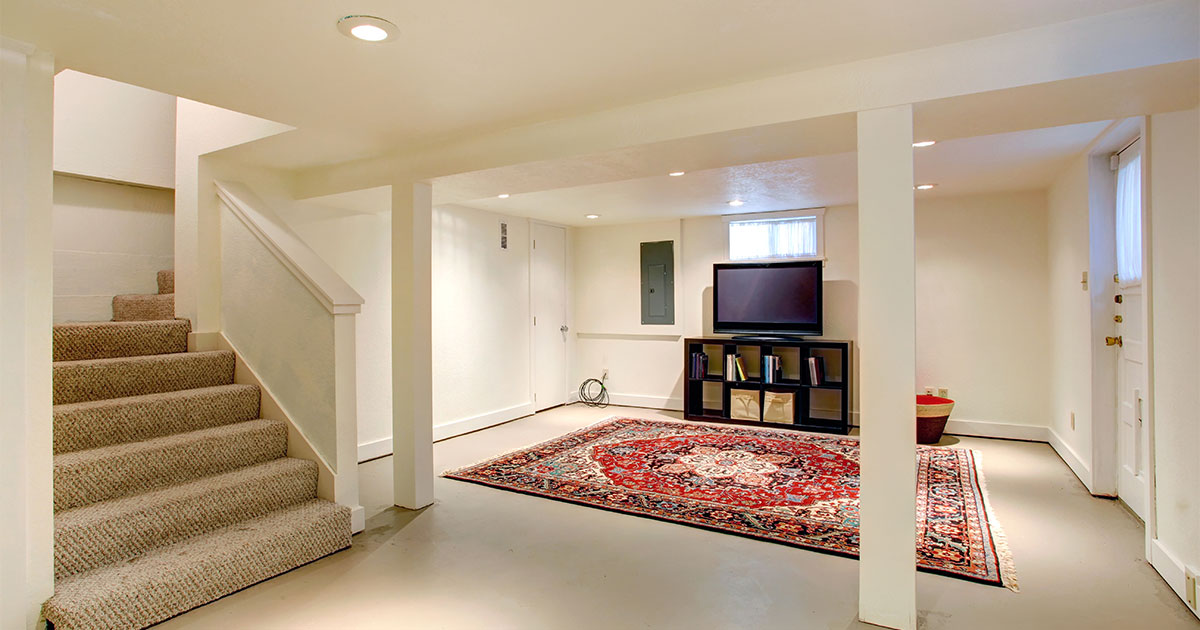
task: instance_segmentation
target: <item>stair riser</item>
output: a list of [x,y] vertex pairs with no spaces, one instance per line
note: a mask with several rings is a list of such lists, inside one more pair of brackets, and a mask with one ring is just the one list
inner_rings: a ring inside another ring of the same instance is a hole
[[54,452],[59,454],[145,440],[252,420],[259,417],[260,397],[257,386],[236,385],[216,388],[163,393],[144,397],[89,402],[56,406],[54,412]]
[[54,473],[55,511],[61,511],[139,493],[280,458],[287,453],[287,425],[277,422],[256,421],[237,425],[237,431],[226,431],[224,427],[204,431],[202,435],[179,440],[175,436],[100,450],[86,451],[56,456]]
[[169,559],[161,554],[135,560],[89,580],[89,573],[57,583],[55,594],[43,607],[43,614],[56,628],[74,630],[132,630],[146,627],[350,546],[350,509],[339,506],[318,511],[307,508],[320,503],[315,501],[289,510],[286,516],[296,522],[285,527],[264,527],[263,523],[270,523],[271,516],[228,528],[184,546],[168,548],[171,552]]
[[174,294],[174,270],[165,270],[157,272],[157,278],[158,294]]
[[185,320],[171,320],[162,322],[127,324],[109,323],[99,324],[64,324],[55,326],[53,336],[53,361],[68,361],[178,353],[186,352],[190,324]]
[[87,519],[69,519],[74,514],[60,515],[59,522],[67,522],[55,529],[55,572],[58,579],[136,557],[151,549],[169,544],[312,499],[316,494],[317,470],[315,463],[298,460],[283,460],[289,465],[272,467],[269,473],[250,477],[236,472],[229,475],[237,478],[226,481],[218,477],[203,487],[191,488],[185,496],[166,490],[90,508],[108,507],[105,515],[87,514]]
[[125,397],[229,384],[233,382],[235,361],[232,352],[213,352],[106,360],[56,363],[54,367],[54,405]]
[[174,294],[148,294],[146,295],[119,295],[114,297],[112,302],[113,316],[113,321],[140,321],[169,320],[174,318]]

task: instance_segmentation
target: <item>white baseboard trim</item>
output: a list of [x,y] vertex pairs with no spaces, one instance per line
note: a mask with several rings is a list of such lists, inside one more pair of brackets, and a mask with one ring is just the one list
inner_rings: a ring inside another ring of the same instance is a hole
[[1052,429],[1048,429],[1050,445],[1073,472],[1090,493],[1092,490],[1092,475],[1089,466],[1084,463],[1082,458]]
[[530,402],[472,417],[465,418],[433,427],[433,438],[435,442],[461,435],[530,415],[534,413],[534,404]]
[[964,419],[951,419],[947,422],[945,433],[955,435],[1009,439],[1030,441],[1049,442],[1049,428],[1044,426]]
[[1183,563],[1160,543],[1159,539],[1152,539],[1151,544],[1151,554],[1150,563],[1163,579],[1191,611],[1193,615],[1200,617],[1200,611],[1187,605],[1186,580],[1186,573]]
[[621,394],[609,392],[609,404],[620,406],[638,407],[676,411],[683,411],[683,402],[682,398],[650,396],[631,394]]
[[358,462],[360,463],[392,454],[392,439],[390,437],[358,444]]

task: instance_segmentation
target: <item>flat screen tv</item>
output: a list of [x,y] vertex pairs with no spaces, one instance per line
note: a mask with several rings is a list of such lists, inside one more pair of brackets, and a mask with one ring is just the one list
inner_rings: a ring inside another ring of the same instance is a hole
[[823,334],[822,302],[822,261],[795,261],[759,263],[729,263],[715,264],[713,282],[714,332],[755,336],[819,336]]

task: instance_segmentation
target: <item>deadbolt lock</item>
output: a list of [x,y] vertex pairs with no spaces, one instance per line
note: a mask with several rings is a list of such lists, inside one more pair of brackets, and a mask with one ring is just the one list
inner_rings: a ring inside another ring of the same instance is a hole
[[1123,319],[1122,315],[1115,315],[1113,319],[1114,319],[1114,322],[1118,323],[1122,323]]
[[1114,302],[1118,304],[1124,303],[1123,302],[1123,295],[1119,294],[1118,294],[1114,296]]
[[1105,336],[1105,342],[1106,346],[1114,346],[1123,347],[1123,341],[1122,336],[1110,337],[1112,336]]

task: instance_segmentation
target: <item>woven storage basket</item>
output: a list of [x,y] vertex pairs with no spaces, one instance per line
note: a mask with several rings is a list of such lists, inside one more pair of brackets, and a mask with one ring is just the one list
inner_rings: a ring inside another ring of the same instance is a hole
[[941,440],[948,418],[955,404],[951,399],[927,395],[917,395],[916,400],[917,442],[921,444],[934,444]]

